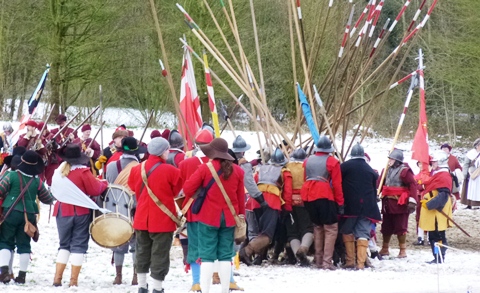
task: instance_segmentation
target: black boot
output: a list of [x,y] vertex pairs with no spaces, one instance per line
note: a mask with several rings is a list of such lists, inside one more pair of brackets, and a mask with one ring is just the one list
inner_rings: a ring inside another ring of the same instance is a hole
[[415,243],[413,243],[413,245],[418,246],[423,246],[425,243],[424,239],[423,239],[420,237],[418,237],[418,241]]
[[9,271],[9,267],[7,266],[4,266],[0,267],[0,282],[2,282],[6,284],[10,282],[11,279]]
[[382,259],[383,261],[383,258],[379,253],[378,251],[374,251],[376,252],[371,252],[370,258],[372,259],[379,258],[377,259],[381,261]]
[[25,284],[26,280],[26,272],[24,271],[19,271],[19,272],[18,276],[14,279],[15,283],[21,284]]

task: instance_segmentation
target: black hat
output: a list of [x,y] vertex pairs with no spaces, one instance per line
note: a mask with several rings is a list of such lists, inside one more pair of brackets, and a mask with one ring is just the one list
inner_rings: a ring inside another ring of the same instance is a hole
[[[7,156],[4,158],[4,162],[8,167],[12,167],[11,164],[12,164],[12,160],[20,162],[20,160],[14,160],[12,159],[16,156],[20,159],[21,156],[26,152],[26,148],[21,146],[16,146],[18,147],[13,148],[13,152],[11,155]],[[15,165],[14,167],[16,167]]]
[[67,144],[64,148],[60,150],[60,157],[65,161],[73,165],[86,165],[90,158],[84,153],[81,150],[80,146],[72,143],[73,144]]
[[128,154],[132,154],[145,153],[147,152],[146,148],[142,146],[138,146],[137,140],[133,137],[129,136],[122,139],[122,149],[123,153]]
[[28,175],[37,175],[43,172],[45,166],[42,158],[34,151],[27,151],[20,157],[20,162],[17,167],[18,170]]

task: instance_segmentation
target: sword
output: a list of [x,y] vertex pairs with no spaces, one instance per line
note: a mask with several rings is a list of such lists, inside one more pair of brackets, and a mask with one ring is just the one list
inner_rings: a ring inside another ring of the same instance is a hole
[[471,235],[467,232],[451,218],[441,210],[436,210],[444,216],[450,221],[465,234],[469,237],[471,237]]

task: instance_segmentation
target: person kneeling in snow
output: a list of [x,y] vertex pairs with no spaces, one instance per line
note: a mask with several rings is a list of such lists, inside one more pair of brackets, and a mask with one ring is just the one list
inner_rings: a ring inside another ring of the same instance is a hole
[[433,154],[432,165],[433,174],[431,178],[424,182],[425,189],[423,193],[422,206],[420,215],[419,226],[423,230],[428,231],[428,234],[434,258],[430,263],[441,263],[445,260],[446,247],[440,246],[441,258],[438,252],[438,248],[434,246],[437,243],[447,245],[447,242],[445,230],[451,226],[450,220],[445,216],[452,217],[452,204],[450,196],[452,185],[452,179],[448,165],[448,156],[442,151],[438,151]]

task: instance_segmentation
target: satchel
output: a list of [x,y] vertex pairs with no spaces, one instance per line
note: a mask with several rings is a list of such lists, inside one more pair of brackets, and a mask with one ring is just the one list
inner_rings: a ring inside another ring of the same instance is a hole
[[221,191],[230,210],[235,220],[236,224],[234,232],[234,238],[237,243],[239,242],[243,242],[246,238],[246,231],[247,227],[245,219],[243,215],[237,215],[232,203],[225,190],[222,183],[219,178],[211,162],[210,162],[206,164],[209,168],[215,180]]
[[480,174],[480,167],[476,168],[472,173],[471,171],[470,177],[472,180],[477,178]]
[[27,217],[27,213],[24,211],[25,222],[24,231],[30,238],[33,238],[37,229],[34,224],[30,223]]
[[[191,208],[193,214],[197,214],[200,212],[201,208],[202,207],[206,197],[207,193],[215,181],[215,178],[212,178],[209,182],[206,187],[200,187],[197,191],[194,196],[193,196],[195,200],[194,200]],[[220,169],[217,174],[220,175],[222,174],[222,170]]]

